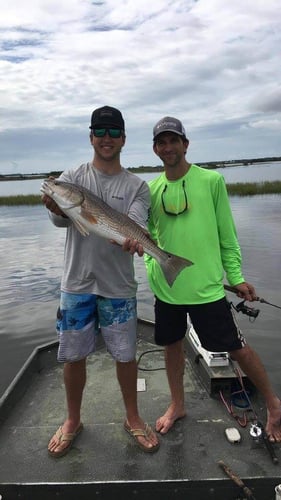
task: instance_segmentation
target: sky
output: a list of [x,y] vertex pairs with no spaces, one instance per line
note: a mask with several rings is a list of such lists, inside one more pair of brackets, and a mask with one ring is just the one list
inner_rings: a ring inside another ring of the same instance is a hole
[[77,0],[0,0],[0,174],[35,173],[65,170],[91,160],[94,154],[89,141],[90,116],[94,109],[106,105],[114,106],[121,110],[126,124],[126,143],[121,154],[121,163],[126,168],[144,165],[155,166],[162,163],[152,150],[152,129],[156,122],[164,116],[174,116],[183,121],[190,143],[186,158],[190,162],[220,161],[233,159],[281,156],[281,13],[280,0]]

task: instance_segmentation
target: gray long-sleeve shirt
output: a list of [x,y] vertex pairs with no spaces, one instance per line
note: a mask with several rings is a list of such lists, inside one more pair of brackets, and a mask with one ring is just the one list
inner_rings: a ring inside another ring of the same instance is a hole
[[[81,235],[75,227],[71,220],[49,212],[50,217],[55,226],[67,228],[64,257],[64,266],[61,284],[62,291],[78,293],[91,293],[112,298],[127,298],[135,296],[137,288],[137,283],[134,276],[133,258],[128,252],[124,252],[120,246],[113,244],[108,240],[93,233],[86,237]],[[109,205],[120,212],[126,214],[141,226],[146,227],[150,202],[149,188],[146,183],[134,174],[122,168],[121,172],[115,175],[107,175],[94,168],[93,163],[88,163],[62,173],[60,179],[64,181],[73,183],[85,187],[101,198]]]

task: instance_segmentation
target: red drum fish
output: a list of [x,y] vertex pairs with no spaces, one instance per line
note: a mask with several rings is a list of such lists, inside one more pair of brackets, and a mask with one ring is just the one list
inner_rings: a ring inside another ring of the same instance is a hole
[[179,273],[185,268],[192,265],[192,261],[165,251],[158,247],[141,226],[125,214],[119,212],[111,207],[100,198],[84,187],[56,179],[46,179],[42,184],[40,191],[54,200],[66,216],[70,218],[77,229],[83,236],[87,236],[92,232],[97,234],[102,237],[115,241],[121,245],[129,238],[137,241],[143,246],[144,252],[157,260],[170,287],[172,286]]

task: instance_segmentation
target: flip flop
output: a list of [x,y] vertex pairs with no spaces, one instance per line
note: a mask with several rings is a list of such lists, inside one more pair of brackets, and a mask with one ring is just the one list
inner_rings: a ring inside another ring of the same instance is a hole
[[136,442],[139,448],[143,451],[149,453],[153,453],[157,451],[159,449],[160,443],[158,443],[152,447],[148,447],[141,443],[138,439],[139,436],[146,437],[144,438],[149,439],[150,435],[154,433],[151,427],[146,423],[144,429],[136,429],[130,428],[130,427],[126,421],[124,423],[124,428],[133,438]]
[[57,452],[54,450],[48,450],[49,455],[55,458],[59,458],[67,454],[70,450],[76,437],[78,436],[83,429],[83,425],[81,422],[77,429],[74,433],[63,433],[61,425],[57,431],[56,431],[55,435],[58,441],[56,447],[57,447],[63,442],[68,442],[67,446],[63,449],[62,450]]

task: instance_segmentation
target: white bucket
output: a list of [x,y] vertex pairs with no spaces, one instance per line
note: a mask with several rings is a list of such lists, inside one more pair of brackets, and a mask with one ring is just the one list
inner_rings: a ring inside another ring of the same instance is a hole
[[275,495],[275,500],[281,500],[281,484],[280,484],[276,486],[275,489],[276,497]]

